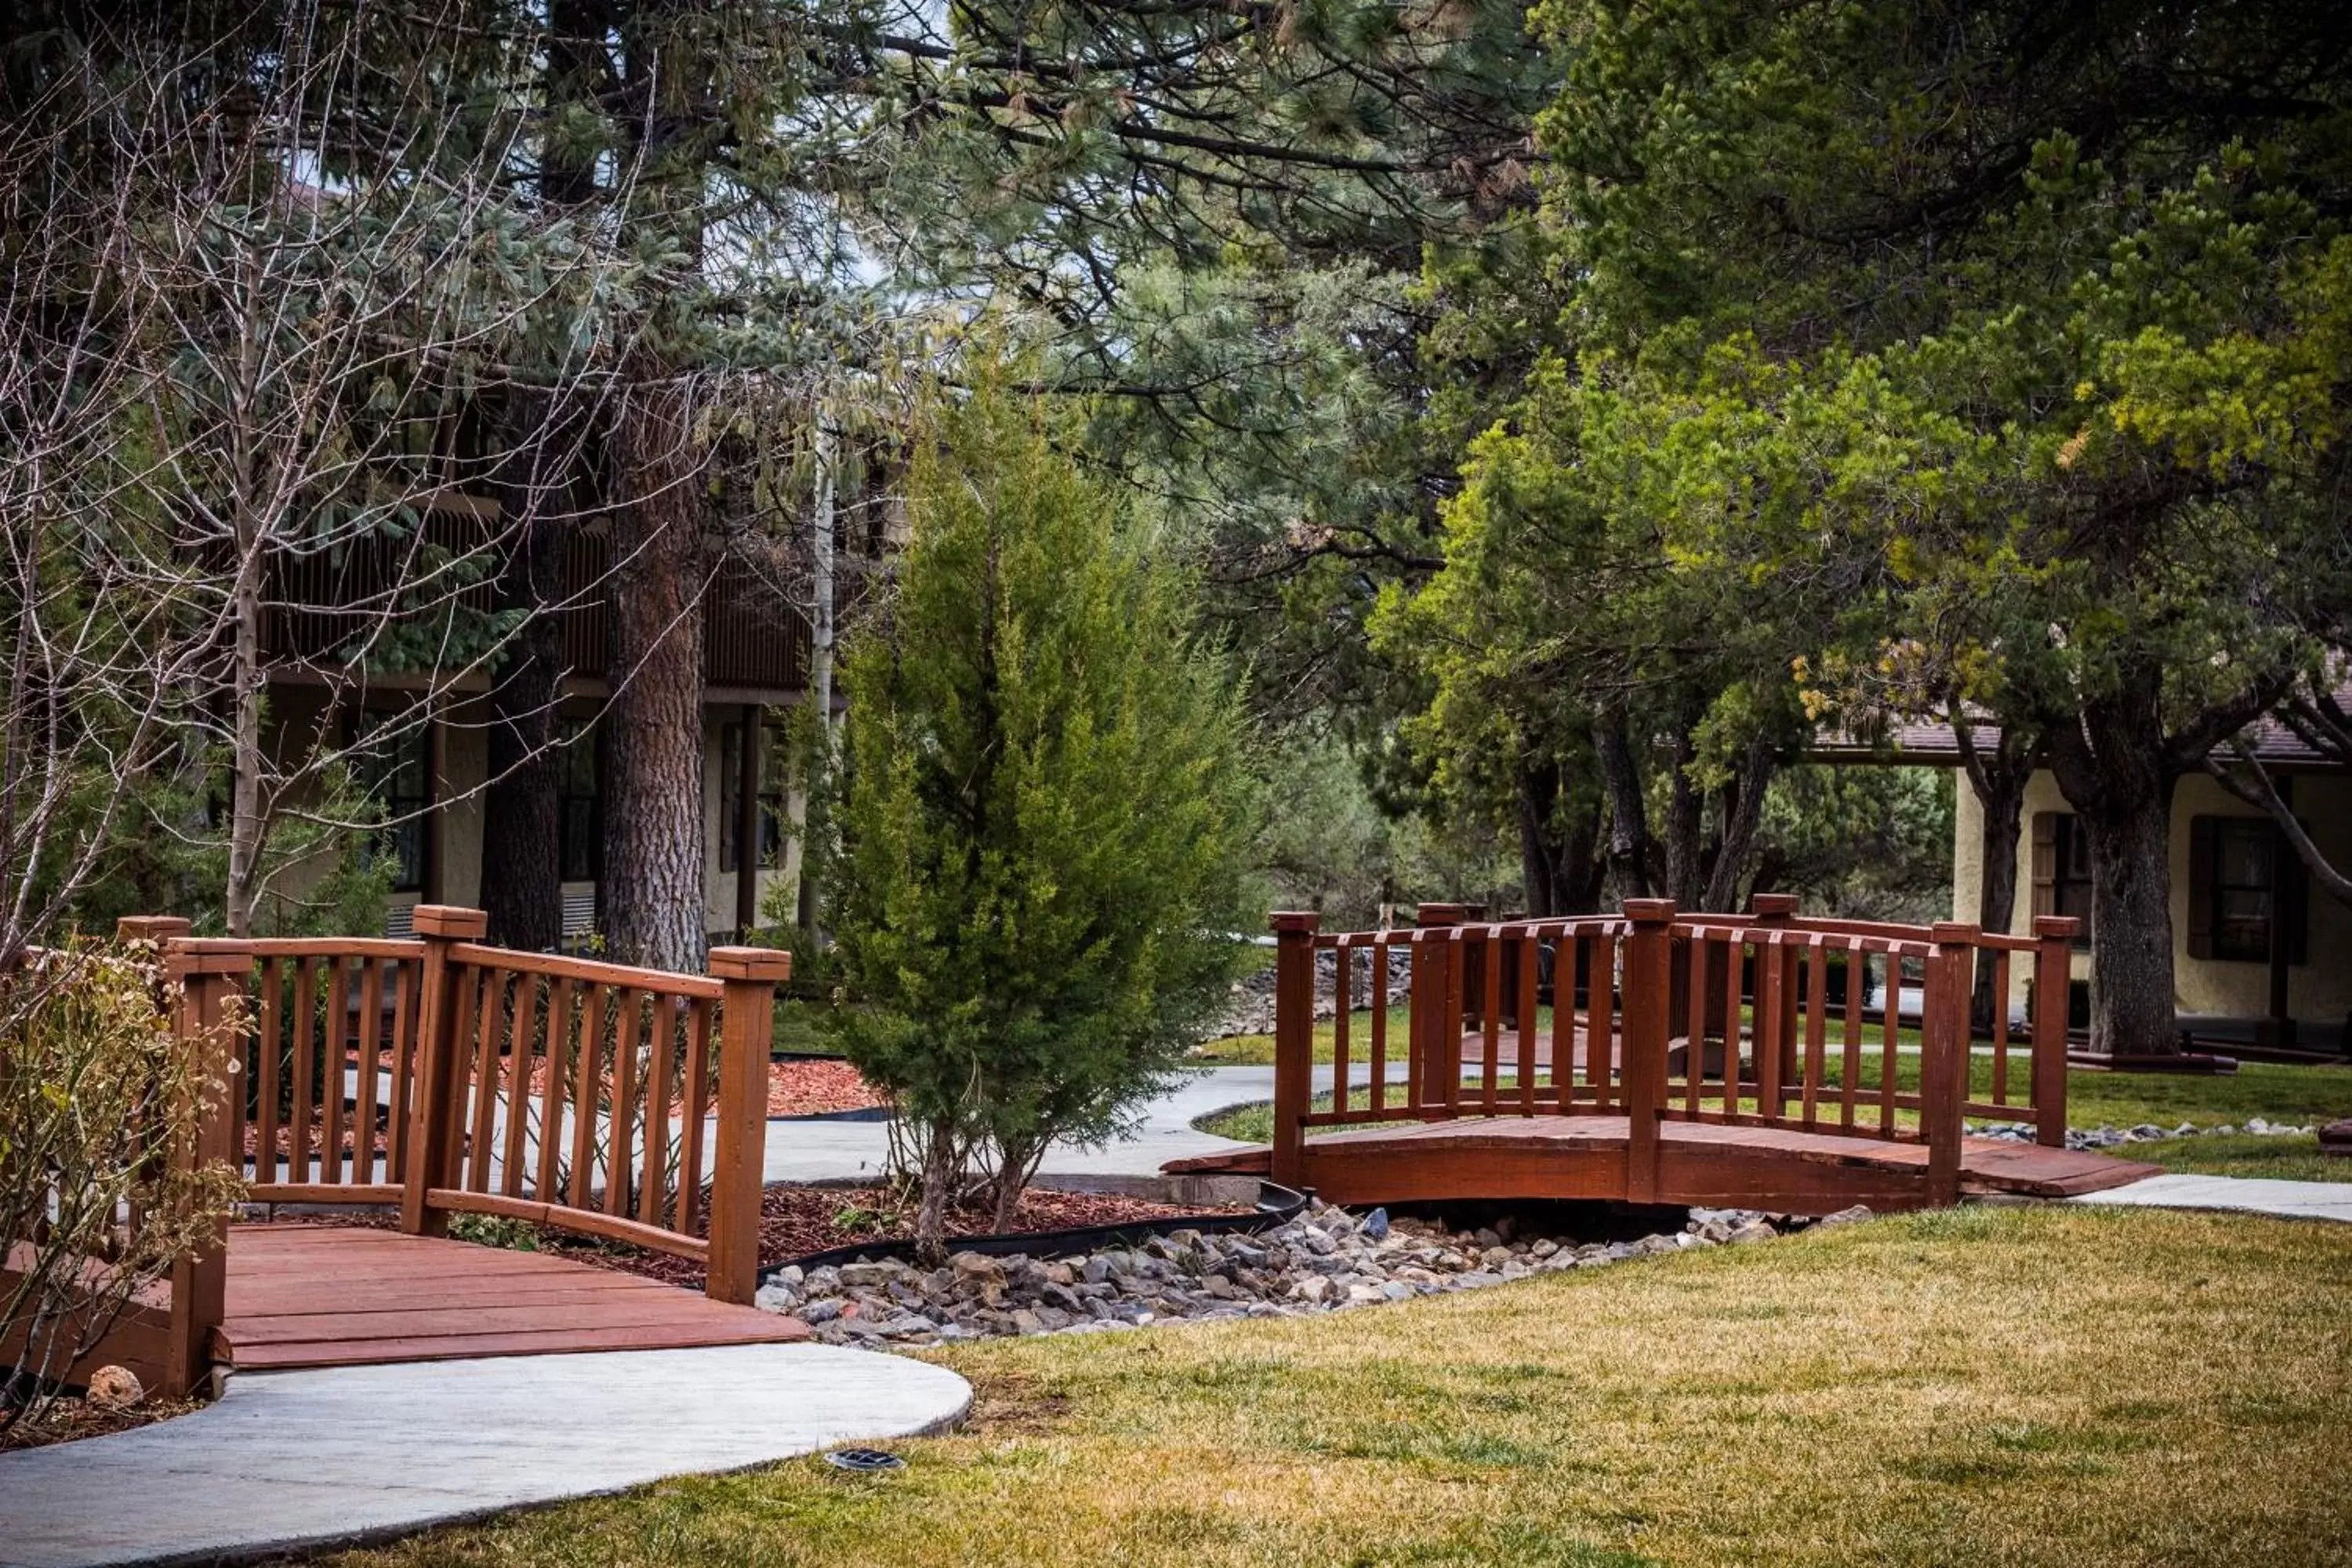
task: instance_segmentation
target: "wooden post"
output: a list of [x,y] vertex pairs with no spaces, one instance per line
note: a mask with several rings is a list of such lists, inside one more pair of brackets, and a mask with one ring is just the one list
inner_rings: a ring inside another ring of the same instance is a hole
[[1464,905],[1434,902],[1417,905],[1415,924],[1420,932],[1412,948],[1410,1016],[1412,1021],[1413,1068],[1421,1105],[1425,1110],[1451,1107],[1458,1098],[1461,1065],[1460,998],[1460,951],[1454,933],[1465,918]]
[[1791,959],[1801,950],[1771,940],[1767,933],[1790,930],[1799,903],[1795,894],[1755,894],[1750,901],[1755,951],[1754,1036],[1759,1113],[1769,1120],[1779,1121],[1783,1110],[1783,1085],[1799,1077],[1793,1047],[1797,1013],[1797,989]]
[[1270,924],[1276,939],[1274,1124],[1269,1173],[1276,1183],[1297,1189],[1304,1179],[1304,1117],[1311,1107],[1315,969],[1315,939],[1320,918],[1313,912],[1287,911],[1273,913]]
[[1659,1159],[1659,1113],[1664,1095],[1674,921],[1676,907],[1672,900],[1626,900],[1622,910],[1633,929],[1626,943],[1621,1030],[1621,1072],[1629,1120],[1625,1189],[1628,1203],[1656,1202]]
[[[2032,1025],[2032,1090],[2038,1144],[2063,1148],[2066,1126],[2068,1018],[2070,1004],[2072,944],[2080,926],[2074,917],[2038,916],[2032,924],[2037,944]],[[1996,998],[1998,1006],[2007,1007],[2007,997]]]
[[[1930,1202],[1942,1207],[1958,1202],[1963,1113],[1969,1075],[1970,1006],[1974,969],[1974,951],[1980,928],[1966,922],[1937,921],[1930,927],[1934,951],[1928,961],[1922,1012],[1921,1115],[1929,1152],[1928,1189]],[[1895,984],[1897,968],[1890,959],[1890,984]]]
[[448,952],[458,942],[479,941],[487,931],[486,912],[459,906],[420,904],[413,910],[413,932],[425,943],[420,971],[417,1049],[424,1067],[412,1110],[400,1227],[412,1235],[446,1235],[449,1216],[426,1203],[430,1188],[457,1186],[461,1146],[457,1141],[467,1108],[462,1042],[457,1038],[460,978]]
[[179,916],[122,916],[117,922],[117,940],[123,942],[147,941],[161,945],[190,935],[191,921]]
[[[233,1097],[242,1095],[241,1041],[226,1028],[231,1001],[242,989],[252,963],[252,947],[241,941],[178,939],[166,947],[167,976],[178,994],[175,1033],[183,1047],[204,1052],[218,1069],[210,1082],[200,1082],[194,1129],[180,1144],[179,1154],[191,1171],[215,1163],[239,1169],[241,1152],[234,1144],[237,1120]],[[173,1399],[186,1397],[211,1370],[213,1335],[226,1316],[227,1215],[216,1216],[200,1246],[173,1262],[169,1336],[163,1395]]]
[[[759,1287],[759,1247],[764,1178],[764,1138],[775,987],[792,975],[792,954],[776,949],[721,946],[710,951],[708,971],[725,986],[718,1082],[717,1118],[705,1290],[709,1299],[744,1305],[751,1304]],[[700,1171],[680,1173],[681,1184],[700,1181]]]

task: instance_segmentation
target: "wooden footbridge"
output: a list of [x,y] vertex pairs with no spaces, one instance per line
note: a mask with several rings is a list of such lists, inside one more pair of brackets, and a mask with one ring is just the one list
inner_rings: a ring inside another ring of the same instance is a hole
[[[707,975],[681,974],[488,947],[480,910],[424,905],[409,939],[194,940],[183,921],[128,921],[123,935],[162,942],[168,978],[163,999],[185,1046],[215,1058],[219,1092],[174,1160],[236,1169],[251,1205],[355,1205],[382,1216],[374,1228],[312,1224],[220,1225],[209,1244],[124,1310],[77,1368],[121,1363],[168,1394],[185,1393],[216,1364],[247,1370],[596,1350],[669,1348],[806,1338],[798,1321],[754,1310],[773,989],[790,972],[789,954],[754,947],[714,949]],[[446,1240],[451,1216],[497,1215],[650,1248],[704,1266],[702,1294],[559,1258]]]
[[[2066,1196],[2136,1180],[2152,1169],[2065,1148],[2065,997],[2073,920],[2042,918],[2029,939],[1949,922],[1920,927],[1801,917],[1794,898],[1759,895],[1747,915],[1683,914],[1668,900],[1630,900],[1618,916],[1489,922],[1469,921],[1460,905],[1423,905],[1413,929],[1327,934],[1313,914],[1276,914],[1276,1127],[1271,1146],[1171,1163],[1169,1171],[1262,1173],[1341,1203],[1536,1198],[1748,1207],[1798,1214],[1950,1205],[1968,1193]],[[1318,1104],[1313,1093],[1318,1005],[1328,1000],[1334,1083],[1356,1086]],[[1978,963],[1990,967],[1999,1006],[1980,1034],[1971,1027],[1970,992]],[[2031,1022],[2013,1032],[2006,1004],[2013,967],[2032,965]],[[1965,1136],[1968,1117],[2031,1126],[2030,1144]],[[1408,982],[1402,1040],[1393,1038],[1387,1000],[1393,975]]]

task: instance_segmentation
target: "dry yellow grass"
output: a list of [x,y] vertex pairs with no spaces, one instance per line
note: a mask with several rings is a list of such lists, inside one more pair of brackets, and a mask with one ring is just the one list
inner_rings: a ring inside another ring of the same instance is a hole
[[980,1418],[962,1435],[900,1446],[911,1466],[890,1479],[847,1479],[813,1460],[506,1519],[340,1560],[351,1568],[469,1564],[976,1564],[1673,1563],[2352,1563],[2352,1229],[2272,1221],[2094,1210],[1965,1209],[1315,1319],[1002,1342],[945,1356],[982,1390]]

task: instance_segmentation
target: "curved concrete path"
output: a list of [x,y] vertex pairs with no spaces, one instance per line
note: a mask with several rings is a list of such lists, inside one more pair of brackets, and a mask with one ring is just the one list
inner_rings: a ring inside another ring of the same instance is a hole
[[[1250,1146],[1195,1131],[1191,1123],[1199,1117],[1231,1107],[1273,1100],[1275,1070],[1270,1065],[1189,1068],[1170,1090],[1149,1102],[1127,1134],[1096,1149],[1058,1143],[1050,1148],[1040,1167],[1040,1177],[1132,1178],[1157,1180],[1166,1162],[1228,1152]],[[840,1183],[877,1179],[888,1161],[887,1123],[819,1120],[780,1120],[770,1122],[765,1141],[764,1180],[769,1183]],[[1332,1066],[1321,1063],[1315,1068],[1314,1089],[1320,1093],[1332,1088]],[[1351,1063],[1350,1079],[1358,1085],[1370,1081],[1367,1068]],[[1389,1063],[1390,1081],[1402,1082],[1407,1064]]]
[[475,1518],[503,1509],[605,1493],[681,1475],[740,1469],[846,1443],[912,1436],[953,1425],[969,1408],[971,1387],[951,1371],[899,1356],[798,1343],[417,1363],[234,1375],[218,1403],[188,1416],[115,1436],[0,1456],[0,1565],[10,1568],[240,1561]]
[[2229,1177],[2171,1173],[2070,1200],[2078,1203],[2256,1213],[2277,1216],[2352,1223],[2352,1183],[2312,1182],[2291,1180]]

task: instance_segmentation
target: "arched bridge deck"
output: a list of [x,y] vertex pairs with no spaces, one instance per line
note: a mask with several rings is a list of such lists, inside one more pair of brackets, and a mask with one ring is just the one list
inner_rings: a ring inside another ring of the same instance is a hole
[[[2069,1196],[2137,1180],[2153,1169],[2064,1147],[2064,977],[2072,921],[2043,920],[2032,940],[1994,935],[1952,922],[1927,928],[1800,918],[1791,900],[1763,895],[1749,915],[1681,915],[1665,900],[1632,900],[1619,917],[1469,922],[1457,906],[1424,906],[1413,930],[1324,934],[1312,915],[1277,915],[1276,1095],[1272,1144],[1171,1163],[1172,1171],[1262,1173],[1342,1203],[1553,1197],[1748,1207],[1800,1214],[1949,1205],[1967,1195]],[[2006,998],[2014,965],[2031,964],[2030,1021],[2015,1026],[2005,1008],[1972,1029],[1969,994],[1979,963]],[[1318,1034],[1328,1038],[1334,1083],[1362,1078],[1344,1099],[1312,1097]],[[2030,1127],[2031,1143],[1967,1136],[1969,1117]],[[1401,976],[1407,985],[1401,1008],[1372,1006]],[[1532,1065],[1519,1068],[1523,1029]]]

